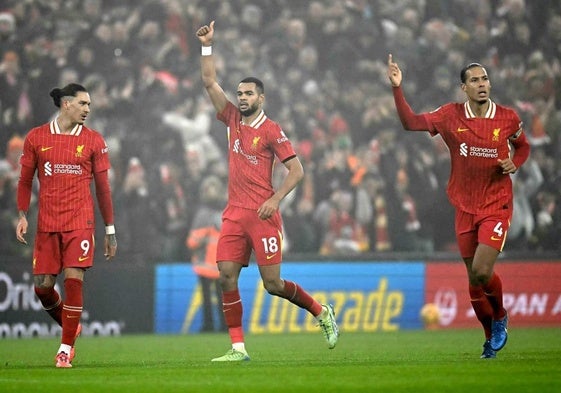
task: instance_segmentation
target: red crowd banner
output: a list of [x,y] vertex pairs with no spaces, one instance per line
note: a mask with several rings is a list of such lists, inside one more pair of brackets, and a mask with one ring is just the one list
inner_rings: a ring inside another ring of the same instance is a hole
[[[546,261],[534,261],[516,262],[499,260],[495,266],[495,270],[501,277],[503,284],[503,297],[504,305],[509,313],[509,325],[514,326],[550,326],[561,326],[561,261],[554,262]],[[425,303],[436,303],[440,310],[440,326],[454,328],[478,327],[479,323],[471,307],[468,286],[466,269],[462,261],[454,262],[428,262],[426,266]]]

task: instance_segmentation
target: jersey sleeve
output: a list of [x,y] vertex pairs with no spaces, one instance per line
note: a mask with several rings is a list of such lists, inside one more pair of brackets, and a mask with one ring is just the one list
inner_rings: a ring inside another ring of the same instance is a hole
[[234,105],[234,104],[229,101],[221,113],[217,113],[216,118],[220,121],[227,125],[229,124],[231,119],[238,113],[237,109]]
[[109,150],[107,144],[100,134],[96,139],[95,146],[93,154],[92,167],[92,171],[95,173],[105,171],[110,169]]
[[404,129],[410,131],[429,131],[434,134],[433,130],[430,129],[430,125],[427,117],[425,113],[417,114],[414,112],[406,100],[401,87],[393,87],[394,102],[401,122]]
[[20,158],[20,165],[28,167],[36,169],[37,162],[37,158],[34,146],[32,140],[32,133],[31,131],[27,138],[25,138],[23,149],[23,153]]
[[291,158],[295,157],[296,153],[292,144],[282,129],[278,125],[274,129],[270,136],[269,142],[271,147],[275,154],[281,162],[284,162]]

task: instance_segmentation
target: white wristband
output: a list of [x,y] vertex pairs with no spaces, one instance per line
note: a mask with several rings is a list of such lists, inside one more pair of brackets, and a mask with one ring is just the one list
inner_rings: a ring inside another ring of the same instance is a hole
[[115,233],[115,226],[113,225],[107,225],[105,228],[105,234],[108,235],[114,235]]
[[202,46],[201,49],[201,55],[204,56],[208,56],[212,55],[212,46]]

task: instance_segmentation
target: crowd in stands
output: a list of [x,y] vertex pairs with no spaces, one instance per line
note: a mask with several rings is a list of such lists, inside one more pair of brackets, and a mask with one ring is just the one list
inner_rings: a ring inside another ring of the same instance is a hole
[[450,101],[464,101],[458,71],[471,61],[485,64],[491,78],[493,100],[517,109],[532,145],[531,159],[514,175],[515,211],[506,250],[552,252],[561,251],[561,3],[556,0],[327,0],[318,1],[282,0],[4,0],[0,14],[0,254],[28,256],[31,250],[15,243],[14,227],[16,221],[15,190],[18,177],[18,159],[27,130],[52,119],[56,112],[48,91],[74,81],[85,85],[92,98],[92,112],[86,124],[104,135],[110,147],[112,184],[120,258],[140,262],[189,260],[185,240],[198,205],[201,183],[211,175],[226,183],[226,131],[215,115],[200,80],[200,48],[194,33],[199,26],[216,19],[217,33],[214,51],[219,79],[232,99],[239,80],[252,75],[265,81],[266,113],[281,125],[294,144],[306,171],[305,181],[282,204],[288,253],[347,255],[375,252],[417,252],[454,251],[453,211],[444,193],[449,170],[449,156],[439,136],[432,138],[426,133],[405,135],[395,111],[391,89],[385,73],[388,53],[392,53],[406,75],[405,93],[415,112],[428,111]]

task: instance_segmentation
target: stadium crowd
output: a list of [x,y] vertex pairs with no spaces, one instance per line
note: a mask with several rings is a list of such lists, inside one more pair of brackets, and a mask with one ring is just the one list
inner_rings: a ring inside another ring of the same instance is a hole
[[440,137],[431,138],[425,133],[404,137],[385,72],[388,52],[401,63],[407,78],[406,93],[416,112],[434,109],[444,102],[465,100],[459,87],[459,70],[473,60],[486,65],[493,87],[492,98],[519,111],[532,146],[531,159],[514,175],[515,209],[506,249],[537,252],[561,251],[561,6],[560,1],[496,0],[334,0],[312,1],[286,0],[119,0],[6,0],[0,12],[0,248],[2,255],[28,255],[32,250],[17,245],[13,229],[16,223],[15,190],[19,172],[18,161],[26,131],[49,120],[56,112],[47,93],[54,87],[77,81],[87,87],[93,100],[88,126],[102,133],[110,145],[112,182],[121,258],[141,262],[189,260],[185,242],[199,199],[201,183],[210,175],[226,183],[225,129],[215,118],[199,78],[200,49],[193,31],[213,18],[220,27],[216,58],[218,71],[231,95],[243,76],[257,76],[265,82],[266,112],[281,125],[294,144],[306,170],[305,181],[282,203],[288,253],[317,253],[324,256],[392,252],[454,251],[453,211],[445,195],[450,160]]

